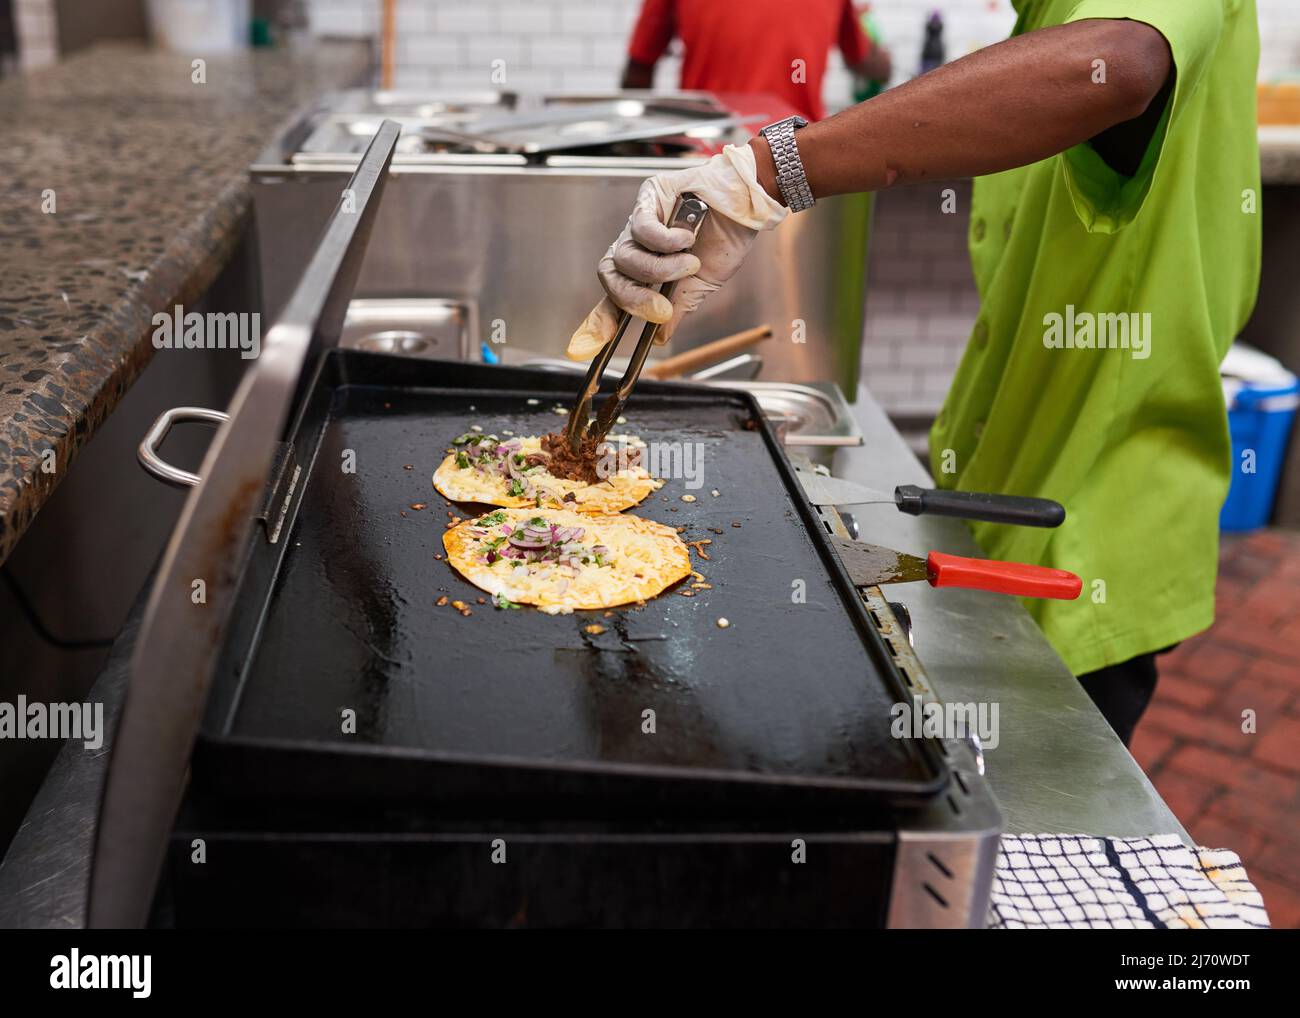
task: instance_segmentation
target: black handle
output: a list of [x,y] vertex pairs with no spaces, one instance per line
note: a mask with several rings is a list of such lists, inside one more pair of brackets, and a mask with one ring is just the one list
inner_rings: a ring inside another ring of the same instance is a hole
[[895,488],[895,500],[900,511],[915,516],[924,514],[1017,525],[1052,528],[1060,526],[1067,516],[1064,507],[1058,503],[1047,499],[973,492],[926,489],[913,485],[904,485]]

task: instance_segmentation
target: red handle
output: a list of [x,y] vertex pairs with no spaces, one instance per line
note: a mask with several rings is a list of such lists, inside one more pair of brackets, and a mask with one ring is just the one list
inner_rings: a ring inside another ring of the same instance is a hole
[[1080,577],[1068,571],[1028,564],[970,558],[937,552],[930,552],[927,559],[928,582],[935,587],[959,587],[1027,597],[1073,600],[1080,595],[1082,584]]

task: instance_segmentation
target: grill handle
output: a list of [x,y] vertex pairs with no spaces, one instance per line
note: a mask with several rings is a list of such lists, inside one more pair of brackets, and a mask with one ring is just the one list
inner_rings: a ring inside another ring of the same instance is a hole
[[159,453],[159,449],[173,426],[179,423],[197,422],[219,426],[229,420],[229,415],[223,412],[197,407],[175,407],[165,411],[152,424],[138,448],[137,457],[142,467],[159,480],[177,487],[193,487],[199,485],[202,479],[200,475],[183,470],[166,462]]

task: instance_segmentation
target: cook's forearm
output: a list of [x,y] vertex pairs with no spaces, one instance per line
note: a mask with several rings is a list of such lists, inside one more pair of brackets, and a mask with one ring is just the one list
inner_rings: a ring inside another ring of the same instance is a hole
[[624,89],[649,89],[653,87],[655,64],[644,64],[629,58],[625,67],[621,81],[620,87]]
[[[1134,21],[1092,20],[1032,32],[972,54],[797,133],[798,148],[814,197],[877,190],[899,183],[980,175],[998,172],[1044,159],[1140,115],[1167,79],[1172,61],[1163,37],[1147,25]],[[761,184],[780,202],[768,144],[760,137],[754,141]],[[1095,64],[1104,60],[1104,81]]]

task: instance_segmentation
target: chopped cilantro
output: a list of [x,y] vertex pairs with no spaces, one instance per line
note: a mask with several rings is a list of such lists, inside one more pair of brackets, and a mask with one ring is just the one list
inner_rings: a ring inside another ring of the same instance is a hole
[[497,609],[518,609],[522,606],[511,601],[503,595],[498,593],[493,595],[492,602]]

